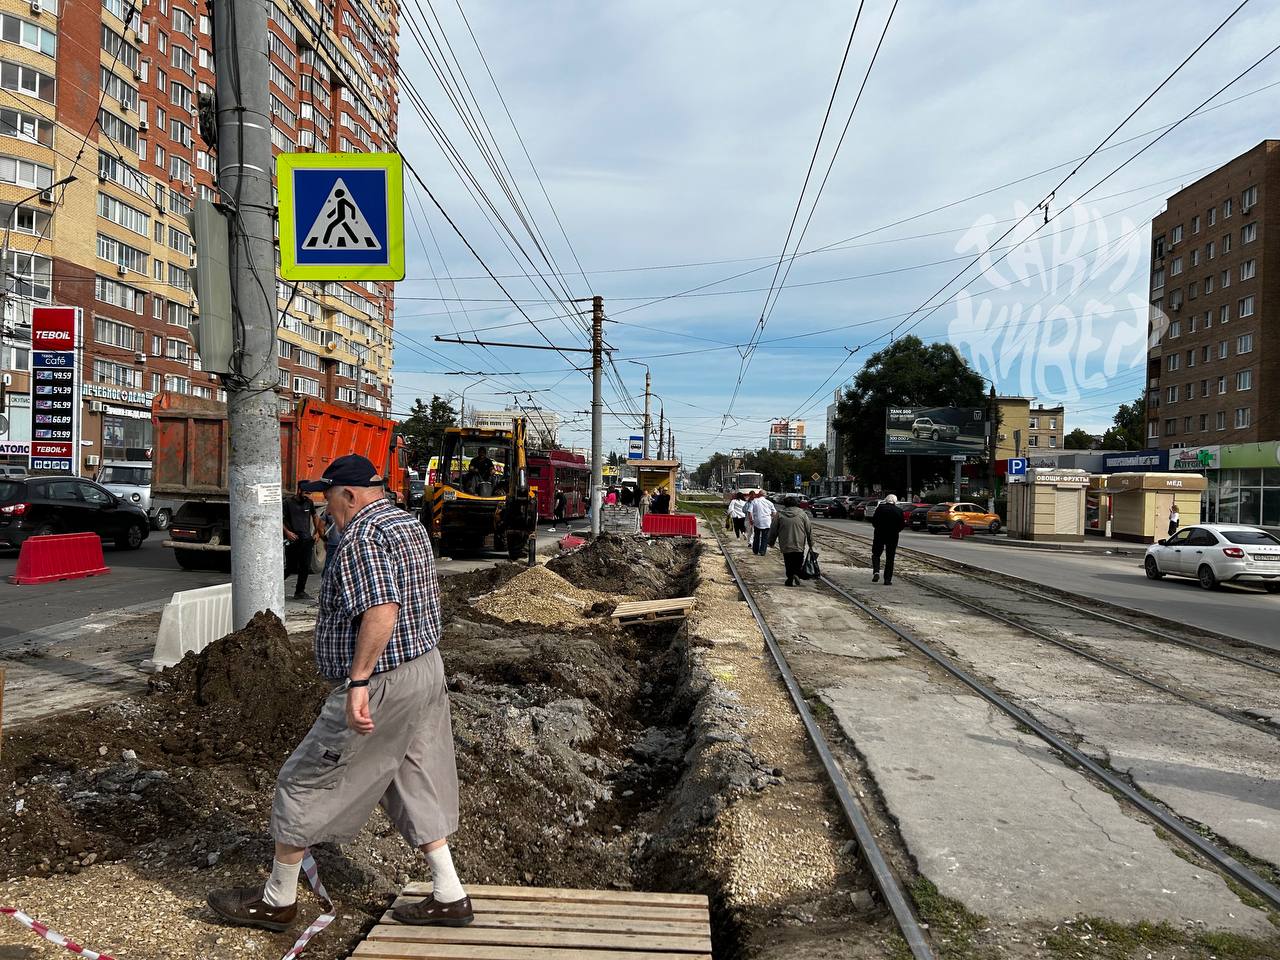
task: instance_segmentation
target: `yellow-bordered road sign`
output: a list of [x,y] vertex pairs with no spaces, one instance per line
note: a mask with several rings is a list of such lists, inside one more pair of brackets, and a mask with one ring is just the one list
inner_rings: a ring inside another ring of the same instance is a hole
[[279,214],[280,274],[286,280],[402,280],[405,273],[403,230],[403,163],[398,153],[285,153],[278,155],[276,165]]

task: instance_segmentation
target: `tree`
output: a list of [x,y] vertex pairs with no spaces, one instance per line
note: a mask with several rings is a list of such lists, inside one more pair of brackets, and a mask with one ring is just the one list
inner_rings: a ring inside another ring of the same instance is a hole
[[1105,432],[1102,439],[1103,449],[1138,450],[1145,448],[1146,400],[1144,395],[1140,395],[1134,402],[1120,406],[1113,420],[1114,426]]
[[[890,407],[987,407],[983,381],[950,344],[938,343],[926,345],[917,336],[906,336],[871,356],[838,405],[836,423],[851,470],[865,490],[876,486],[906,494],[907,456],[885,454],[886,411]],[[951,478],[952,465],[948,457],[911,457],[912,486],[917,487]]]
[[1097,442],[1097,437],[1080,428],[1076,428],[1065,436],[1064,441],[1064,448],[1071,450],[1085,450],[1092,449]]
[[723,474],[727,483],[728,479],[729,456],[716,452],[693,472],[694,481],[700,486],[708,487]]
[[427,463],[431,457],[442,451],[445,428],[458,425],[457,414],[452,404],[433,394],[429,405],[420,398],[415,399],[410,415],[396,426],[396,433],[403,437],[407,447],[409,463],[415,466]]

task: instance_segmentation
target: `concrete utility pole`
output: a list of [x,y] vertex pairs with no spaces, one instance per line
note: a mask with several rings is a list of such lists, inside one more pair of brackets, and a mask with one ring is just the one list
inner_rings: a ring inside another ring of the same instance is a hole
[[592,459],[591,514],[590,534],[593,539],[599,536],[601,522],[600,511],[602,503],[603,470],[602,457],[602,375],[603,341],[602,331],[604,317],[603,300],[602,296],[592,296],[592,438],[591,443]]
[[674,443],[674,433],[672,428],[668,427],[668,433],[667,456],[668,459],[674,459],[674,452],[675,448]]
[[284,619],[280,438],[277,398],[275,245],[273,220],[271,120],[268,87],[267,4],[250,0],[213,0],[217,119],[217,175],[222,201],[230,213],[230,264],[238,333],[233,374],[227,378],[229,425],[229,475],[234,627],[241,628],[259,611],[271,610]]
[[649,459],[649,451],[650,437],[652,430],[650,410],[651,396],[651,376],[649,368],[646,365],[645,391],[643,455],[645,459]]
[[663,441],[665,437],[665,413],[664,406],[660,406],[659,428],[657,435],[658,439],[657,454],[660,459],[663,454]]

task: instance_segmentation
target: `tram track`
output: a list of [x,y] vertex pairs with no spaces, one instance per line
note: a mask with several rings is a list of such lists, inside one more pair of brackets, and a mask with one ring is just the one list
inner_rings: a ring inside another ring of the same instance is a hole
[[[1268,904],[1273,909],[1280,909],[1280,888],[1215,841],[1203,835],[1198,824],[1189,822],[1106,765],[1087,755],[1067,739],[936,647],[858,598],[828,576],[820,578],[823,587],[910,646],[936,666],[1046,744],[1065,764],[1077,768],[1097,785],[1129,805],[1192,850],[1228,878]],[[866,815],[853,802],[846,782],[791,670],[787,658],[767,622],[752,587],[742,573],[713,522],[716,539],[720,541],[729,570],[766,639],[767,644],[843,805],[847,798],[856,810],[844,809],[852,826],[857,818],[866,823]],[[866,844],[860,829],[854,827],[869,868],[886,901],[893,908],[893,889],[900,898],[902,889],[891,874],[885,879],[885,855],[877,843]],[[892,910],[900,925],[919,925],[904,898],[904,915]],[[1255,667],[1248,659],[1228,657]],[[912,949],[915,957],[932,955]],[[983,613],[989,612],[972,604],[965,604]],[[1026,625],[1011,623],[1020,630]],[[878,858],[882,870],[873,864]]]
[[[1071,641],[1055,635],[1023,618],[990,607],[933,582],[897,570],[895,575],[899,580],[975,612],[981,616],[1006,625],[1035,638],[1188,704],[1213,713],[1227,720],[1280,739],[1280,726],[1264,721],[1233,708],[1221,706],[1176,685],[1164,682]],[[1152,634],[1166,642],[1178,641],[1162,631],[1152,631],[1079,606],[1061,602],[1077,613],[1097,617],[1109,623],[1117,623],[1145,634]],[[1273,673],[1277,671],[1267,665],[1236,657],[1193,642],[1179,644],[1237,664]],[[1059,603],[1058,599],[1017,588],[1016,593],[1034,595],[1038,599]],[[1004,584],[982,578],[986,582],[1004,589]],[[870,544],[851,534],[846,535],[853,539]],[[946,571],[970,576],[966,571]]]

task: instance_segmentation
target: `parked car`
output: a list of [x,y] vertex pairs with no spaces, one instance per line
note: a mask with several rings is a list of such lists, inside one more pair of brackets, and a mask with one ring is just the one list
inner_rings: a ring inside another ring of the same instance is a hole
[[977,531],[982,530],[995,535],[1001,528],[1001,520],[998,514],[988,512],[978,505],[970,502],[949,502],[937,504],[927,512],[927,527],[929,531],[950,530],[957,524],[962,522]]
[[21,478],[25,477],[29,471],[25,468],[14,465],[0,465],[0,479]]
[[117,496],[95,482],[71,477],[34,477],[22,479],[0,480],[0,546],[19,547],[29,537],[65,533],[93,533],[123,549],[138,549],[149,534],[149,520],[144,510],[136,504]]
[[934,505],[930,504],[912,504],[910,510],[905,515],[909,527],[914,530],[928,530],[928,514]]
[[419,511],[424,503],[426,487],[426,482],[422,480],[410,479],[408,483],[407,498],[407,508],[410,512]]
[[844,505],[838,497],[822,497],[812,501],[812,514],[816,517],[836,518],[845,516],[845,510]]
[[1223,582],[1249,582],[1261,584],[1268,593],[1280,593],[1280,540],[1270,533],[1256,527],[1232,525],[1199,525],[1181,529],[1170,537],[1148,547],[1144,560],[1146,575],[1154,581],[1168,575],[1195,578],[1204,589],[1213,589]]
[[930,418],[917,418],[912,425],[912,436],[917,439],[929,439],[936,441],[941,439],[950,440],[958,439],[960,431],[958,426],[949,424],[935,422]]
[[141,507],[148,516],[153,529],[162,531],[169,529],[173,511],[171,506],[153,503],[151,495],[152,466],[149,462],[131,461],[108,461],[100,467],[95,480],[112,493]]
[[873,512],[875,507],[879,502],[879,497],[862,497],[853,502],[849,508],[848,514],[851,519],[869,519],[869,511]]

